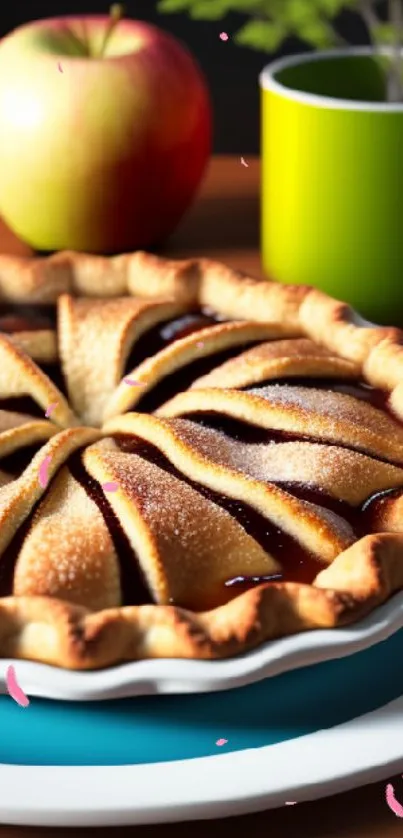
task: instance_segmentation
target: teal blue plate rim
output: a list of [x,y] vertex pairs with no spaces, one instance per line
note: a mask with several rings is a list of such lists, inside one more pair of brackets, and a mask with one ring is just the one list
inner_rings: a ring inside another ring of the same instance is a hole
[[27,766],[0,764],[0,823],[48,827],[55,826],[117,826],[186,821],[238,815],[315,799],[387,778],[403,770],[403,696],[385,706],[344,724],[274,745],[204,758],[146,765],[92,766]]
[[9,696],[0,696],[0,762],[9,765],[40,766],[106,766],[145,765],[195,759],[276,745],[337,726],[382,707],[403,695],[403,668],[399,663],[403,657],[403,628],[385,640],[353,655],[301,668],[236,689],[207,693],[176,695],[157,695],[93,702],[63,702],[32,697],[28,708],[19,707]]

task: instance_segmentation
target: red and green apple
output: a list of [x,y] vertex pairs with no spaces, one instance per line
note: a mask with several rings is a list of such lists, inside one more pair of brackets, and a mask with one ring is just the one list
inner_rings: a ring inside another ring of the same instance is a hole
[[0,215],[22,239],[38,250],[76,249],[82,251],[112,253],[155,245],[164,240],[173,230],[193,198],[209,157],[211,134],[211,109],[206,84],[192,56],[175,38],[147,23],[121,18],[113,6],[111,16],[63,17],[32,22],[15,30],[0,42]]

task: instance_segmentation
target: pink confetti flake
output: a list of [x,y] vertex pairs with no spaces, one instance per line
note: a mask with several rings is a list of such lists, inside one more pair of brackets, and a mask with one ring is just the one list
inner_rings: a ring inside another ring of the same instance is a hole
[[392,784],[388,784],[386,787],[386,802],[389,807],[394,814],[399,818],[403,818],[403,807],[401,803],[396,799],[394,789]]
[[227,33],[225,32],[221,32],[219,36],[222,41],[228,41],[229,37]]
[[56,408],[58,406],[58,402],[56,402],[49,405],[45,413],[45,416],[47,419]]
[[223,745],[227,744],[228,740],[224,738],[221,738],[217,740],[215,744],[219,747],[223,746]]
[[105,492],[116,492],[119,488],[119,484],[115,482],[107,482],[103,484],[102,483],[102,487]]
[[241,157],[241,164],[246,167],[249,167],[249,164],[245,161],[244,157]]
[[51,462],[51,456],[46,456],[42,462],[39,468],[38,474],[39,482],[42,488],[46,488],[49,480],[48,471],[49,466]]
[[60,61],[58,64],[58,68],[59,72],[63,73],[63,71]]
[[286,801],[285,804],[287,806],[296,805],[297,801]]
[[6,678],[6,684],[8,692],[11,697],[16,703],[25,708],[29,706],[29,700],[21,688],[18,684],[14,668],[11,664],[7,669]]
[[130,378],[131,377],[125,377],[123,380],[125,384],[129,385],[130,386],[143,386],[143,382],[140,382]]
[[203,348],[205,344],[204,343],[203,341],[200,341],[196,343],[196,347],[199,348]]

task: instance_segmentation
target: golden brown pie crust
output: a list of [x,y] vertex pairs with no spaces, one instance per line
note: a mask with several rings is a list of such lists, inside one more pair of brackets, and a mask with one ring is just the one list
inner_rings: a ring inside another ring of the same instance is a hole
[[[28,531],[15,563],[13,596],[0,598],[0,656],[40,661],[71,669],[92,669],[143,658],[224,658],[245,652],[268,640],[310,629],[338,627],[358,620],[403,587],[403,517],[401,496],[380,508],[377,520],[382,530],[357,539],[348,523],[333,512],[289,494],[277,484],[300,479],[355,507],[379,490],[403,488],[403,428],[393,417],[403,422],[403,332],[394,328],[363,326],[350,307],[306,286],[284,286],[243,276],[210,260],[169,261],[142,252],[107,258],[65,252],[41,260],[0,256],[0,300],[16,303],[58,303],[58,330],[0,336],[0,400],[27,395],[44,411],[54,405],[48,420],[0,408],[0,553],[9,545],[19,528],[30,519]],[[211,598],[214,587],[233,574],[269,575],[278,569],[278,563],[226,513],[172,473],[119,448],[114,438],[130,434],[154,446],[180,474],[202,487],[251,506],[321,559],[323,568],[311,584],[277,581],[261,584],[216,608]],[[102,515],[70,470],[68,457],[81,449],[85,471],[98,487],[116,482],[120,489],[107,495],[108,504],[124,528],[158,604],[122,607],[117,554]],[[121,379],[132,345],[151,325],[203,306],[233,322],[216,323],[171,344],[133,369],[138,386],[129,388]],[[148,389],[192,360],[221,352],[231,346],[240,348],[238,358],[225,361],[149,415],[132,411]],[[239,419],[253,426],[315,439],[282,441],[277,446],[236,445],[214,429],[198,426],[186,416],[207,411]],[[308,388],[271,385],[270,380],[300,377],[352,380],[358,378],[389,393],[388,414],[341,393],[316,394]],[[2,469],[2,459],[30,443],[39,449],[18,478]],[[64,396],[36,363],[56,360],[63,362],[69,397]],[[38,482],[38,468],[48,456],[48,486]],[[187,609],[170,604],[190,590]]]

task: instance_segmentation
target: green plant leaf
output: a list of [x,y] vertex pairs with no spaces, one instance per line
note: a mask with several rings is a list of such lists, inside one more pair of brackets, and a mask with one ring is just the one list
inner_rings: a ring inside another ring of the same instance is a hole
[[160,0],[157,4],[157,11],[161,13],[174,13],[186,11],[191,7],[193,0]]
[[[321,26],[326,25],[325,18],[332,18],[333,15],[329,13],[326,14],[322,8],[322,4],[323,0],[313,0],[313,2],[306,3],[305,0],[287,0],[284,6],[283,11],[284,18],[297,32],[303,26]],[[339,6],[341,0],[337,0]]]
[[265,6],[264,0],[228,0],[227,7],[228,5],[228,12],[232,11],[233,12],[252,15],[256,14],[260,14],[264,16],[266,11]]
[[336,39],[332,29],[323,21],[318,20],[309,22],[299,28],[298,33],[299,37],[312,46],[319,49],[323,49],[334,46]]
[[267,16],[273,19],[280,18],[284,7],[288,2],[288,0],[285,0],[285,3],[280,0],[262,0],[262,6],[263,10]]
[[382,23],[372,29],[372,35],[376,43],[388,45],[394,43],[396,35],[395,30],[392,24]]
[[[268,52],[276,51],[283,41],[290,35],[296,35],[312,47],[322,49],[335,45],[340,39],[333,27],[334,21],[343,9],[355,10],[368,23],[368,14],[376,17],[379,13],[380,0],[157,0],[157,10],[163,13],[187,12],[194,20],[219,20],[230,12],[237,12],[251,17],[233,38],[240,45]],[[397,40],[396,28],[389,21],[374,27],[370,25],[372,39],[375,44],[390,44]]]
[[237,32],[233,40],[240,45],[267,52],[275,52],[280,46],[288,34],[286,28],[278,22],[276,23],[272,22],[255,20],[247,23]]
[[289,0],[284,6],[284,17],[292,26],[297,26],[306,21],[315,21],[319,19],[318,10],[315,6],[304,2],[304,0]]
[[336,17],[347,5],[357,5],[358,0],[353,0],[353,4],[350,0],[317,0],[317,4],[319,11],[326,16],[332,18]]
[[228,12],[228,5],[227,0],[198,0],[197,2],[193,2],[190,11],[190,17],[196,20],[198,19],[203,20],[217,20],[223,18]]

